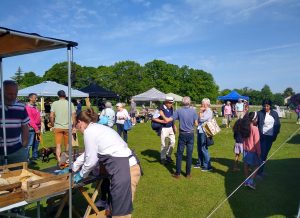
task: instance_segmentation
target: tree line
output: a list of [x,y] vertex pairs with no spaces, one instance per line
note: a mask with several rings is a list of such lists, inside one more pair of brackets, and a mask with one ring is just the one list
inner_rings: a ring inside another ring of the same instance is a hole
[[[143,66],[136,62],[132,61],[122,61],[110,66],[89,67],[80,65],[76,63],[72,63],[72,70],[71,75],[72,87],[79,89],[84,88],[93,82],[120,95],[122,101],[127,101],[133,96],[141,93],[153,87],[165,93],[171,92],[183,96],[190,96],[193,101],[199,102],[205,97],[209,98],[212,102],[216,102],[217,96],[228,94],[232,90],[226,89],[219,91],[219,87],[211,74],[202,70],[191,68],[187,66],[180,67],[161,60],[154,60],[147,63]],[[66,85],[68,80],[67,67],[67,62],[61,62],[54,65],[41,76],[36,75],[34,72],[27,72],[23,73],[20,67],[12,78],[23,88],[37,84],[43,81],[54,81]],[[250,96],[250,104],[260,104],[264,98],[269,98],[279,105],[283,105],[284,97],[294,93],[292,88],[287,88],[284,93],[277,93],[273,94],[269,86],[265,85],[260,91],[246,87],[242,89],[235,89],[239,94]]]

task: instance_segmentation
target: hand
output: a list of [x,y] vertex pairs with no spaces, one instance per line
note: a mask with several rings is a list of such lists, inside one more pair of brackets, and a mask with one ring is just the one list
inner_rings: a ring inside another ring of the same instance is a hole
[[76,128],[74,126],[72,129],[72,133],[76,133]]
[[69,168],[68,167],[64,169],[57,172],[56,173],[57,175],[61,175],[64,174],[69,173]]
[[80,171],[78,172],[74,175],[74,183],[76,184],[80,182],[83,178],[80,174]]

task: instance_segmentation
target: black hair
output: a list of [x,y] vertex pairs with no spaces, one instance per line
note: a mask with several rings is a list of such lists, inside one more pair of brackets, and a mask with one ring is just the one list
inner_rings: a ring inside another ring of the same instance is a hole
[[5,80],[4,82],[3,80],[3,85],[4,87],[9,86],[17,86],[18,88],[18,85],[15,81],[11,80]]
[[255,112],[249,112],[251,113],[246,113],[242,119],[241,118],[240,128],[240,132],[243,139],[244,137],[244,139],[249,137],[250,136],[251,126],[250,126],[252,122],[255,115]]
[[240,132],[241,126],[241,119],[238,119],[235,123],[233,127],[233,132],[236,133]]
[[58,97],[66,97],[66,94],[64,90],[59,90],[57,93]]
[[262,106],[265,106],[266,104],[272,106],[272,101],[268,99],[264,99],[262,103]]
[[35,95],[36,96],[38,95],[35,93],[30,93],[28,96],[28,98],[30,98]]

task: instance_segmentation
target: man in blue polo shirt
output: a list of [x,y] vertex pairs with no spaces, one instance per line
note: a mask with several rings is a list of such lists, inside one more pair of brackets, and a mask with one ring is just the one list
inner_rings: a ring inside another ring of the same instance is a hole
[[[29,128],[28,126],[29,122],[29,118],[25,108],[25,105],[16,101],[18,90],[18,85],[14,81],[10,80],[3,81],[4,93],[4,104],[5,114],[6,136],[6,142],[8,158],[8,163],[15,163],[25,161],[27,161],[27,153],[25,148],[28,144]],[[3,156],[4,152],[3,127],[2,111],[0,114],[0,126],[1,124],[0,133],[0,155]],[[2,103],[0,104],[0,110],[2,110]]]
[[[174,131],[176,131],[175,128],[176,128],[173,121],[170,121],[170,122],[162,124],[161,135],[161,163],[164,164],[168,163],[172,163],[173,161],[171,157],[172,152],[175,146],[175,135]],[[174,101],[173,97],[169,96],[166,96],[164,103],[160,108],[160,115],[163,119],[165,117],[170,118],[173,114],[173,106],[172,106]],[[168,144],[167,146],[166,141],[167,137],[169,140],[168,139]]]
[[198,126],[198,116],[194,108],[190,107],[191,101],[190,97],[186,96],[187,97],[183,97],[182,104],[183,102],[183,107],[180,109],[175,111],[175,112],[172,117],[168,118],[163,118],[168,122],[178,120],[179,120],[179,135],[177,152],[176,165],[176,171],[172,176],[177,179],[180,179],[182,158],[184,151],[185,146],[187,149],[186,174],[186,178],[191,178],[191,173],[192,157],[194,142],[194,126]]

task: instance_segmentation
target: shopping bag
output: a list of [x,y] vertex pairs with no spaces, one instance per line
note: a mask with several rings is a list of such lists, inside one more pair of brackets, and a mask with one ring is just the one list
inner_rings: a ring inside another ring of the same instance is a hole
[[130,120],[128,119],[129,120],[125,120],[124,125],[124,130],[128,131],[129,130],[132,128],[132,124]]
[[204,123],[203,123],[202,127],[207,136],[207,137],[211,137],[215,135],[221,131],[221,130],[214,117],[212,120],[211,118],[211,120]]

